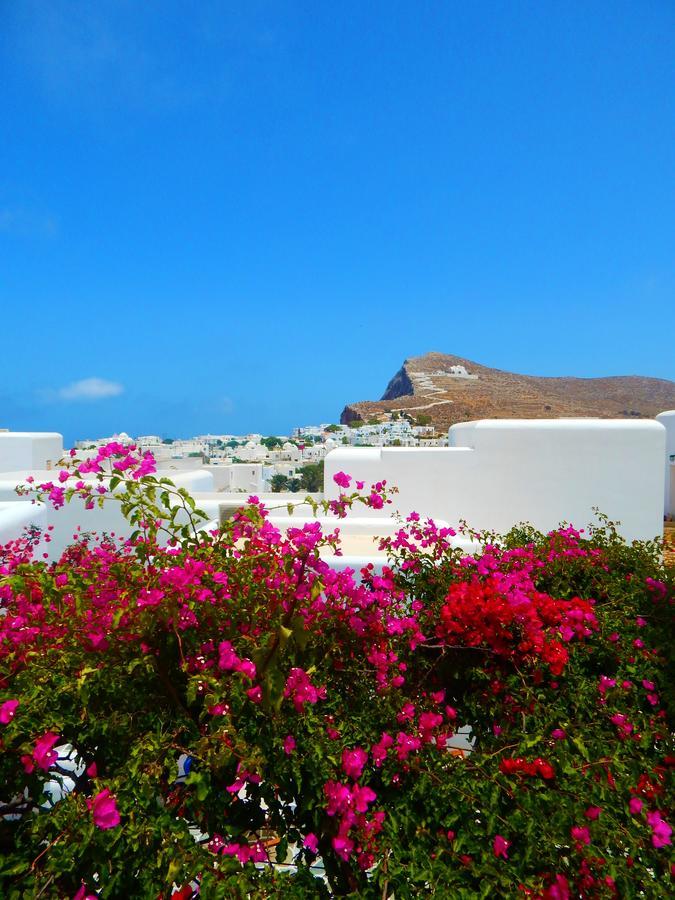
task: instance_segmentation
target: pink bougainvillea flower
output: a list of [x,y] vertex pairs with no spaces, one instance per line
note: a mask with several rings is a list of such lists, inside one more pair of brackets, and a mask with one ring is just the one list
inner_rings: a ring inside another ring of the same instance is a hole
[[296,743],[295,738],[291,735],[287,735],[283,742],[283,747],[285,754],[290,755],[296,748]]
[[46,771],[58,758],[58,753],[52,749],[55,743],[59,740],[59,736],[51,732],[48,732],[37,739],[33,753],[33,758],[37,766]]
[[587,826],[573,826],[571,829],[571,837],[579,844],[589,845],[591,841],[590,832]]
[[297,712],[302,713],[306,704],[314,705],[320,700],[326,699],[326,687],[324,686],[317,688],[313,685],[307,673],[301,668],[295,667],[291,669],[284,688],[284,698],[291,698]]
[[616,680],[612,678],[602,675],[599,682],[598,689],[602,696],[611,688],[616,687]]
[[344,860],[348,860],[354,848],[354,842],[347,837],[338,835],[339,836],[333,838],[332,842],[335,853]]
[[566,733],[562,728],[556,728],[551,733],[551,737],[555,740],[559,741],[565,739]]
[[597,806],[591,806],[586,809],[584,816],[590,820],[597,820],[602,812],[602,808]]
[[660,811],[649,811],[646,816],[647,822],[652,831],[652,845],[657,849],[671,844],[671,838],[672,828],[661,816]]
[[499,834],[497,834],[494,839],[493,844],[493,848],[494,856],[497,858],[501,857],[508,860],[508,855],[507,851],[511,844],[512,843]]
[[73,898],[73,900],[98,900],[98,896],[93,893],[89,893],[84,882],[83,882]]
[[98,775],[97,765],[95,761],[88,766],[86,770],[86,774],[91,778],[96,778]]
[[350,487],[352,478],[342,471],[337,473],[333,475],[333,480],[337,485],[346,489]]
[[233,842],[222,845],[221,852],[224,855],[231,856],[235,856],[242,865],[246,864],[251,859],[249,846]]
[[256,668],[255,664],[252,660],[248,659],[242,659],[237,667],[237,671],[238,671],[251,680],[255,679],[256,673]]
[[240,661],[230,641],[223,641],[218,646],[219,656],[218,665],[221,670],[233,670],[239,665]]
[[380,741],[373,745],[371,749],[374,766],[380,767],[386,758],[388,749],[394,745],[394,739],[386,732],[381,735]]
[[87,801],[89,809],[92,811],[94,823],[100,829],[105,830],[113,828],[119,825],[121,821],[115,798],[111,793],[109,789],[105,788],[92,799]]
[[248,698],[254,703],[258,704],[262,702],[262,689],[258,684],[246,691]]
[[357,785],[352,787],[352,802],[355,810],[360,813],[366,813],[368,806],[374,802],[377,796],[373,790],[367,786],[361,787]]
[[57,587],[62,587],[68,584],[68,574],[64,573],[60,573],[56,575],[54,580]]
[[368,759],[368,753],[361,748],[356,747],[352,750],[345,748],[342,753],[342,766],[343,770],[347,776],[355,781],[359,779],[363,771],[365,765]]
[[629,804],[629,810],[631,814],[635,815],[640,813],[643,807],[643,802],[640,798],[636,797],[631,797]]
[[384,501],[381,495],[374,492],[372,492],[366,501],[366,505],[370,506],[373,509],[378,510],[382,509],[384,505]]
[[317,854],[318,850],[318,838],[314,833],[310,833],[306,835],[302,846],[314,854]]
[[100,632],[90,632],[85,635],[89,641],[93,650],[102,652],[108,649],[109,645],[106,635]]
[[0,724],[8,724],[14,717],[16,710],[19,705],[19,700],[12,699],[4,702],[0,707]]
[[544,895],[545,900],[570,900],[571,895],[568,880],[561,874],[556,875],[554,881],[547,888]]

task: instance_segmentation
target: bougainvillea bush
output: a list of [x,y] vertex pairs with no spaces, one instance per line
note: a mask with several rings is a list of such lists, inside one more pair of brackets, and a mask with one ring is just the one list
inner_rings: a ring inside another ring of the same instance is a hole
[[[522,527],[499,539],[485,534],[480,554],[466,555],[451,546],[452,531],[413,515],[383,544],[389,565],[357,573],[330,569],[318,551],[339,541],[312,523],[280,533],[255,497],[217,531],[199,531],[200,514],[188,496],[155,475],[152,458],[113,444],[88,461],[70,460],[53,484],[34,485],[37,494],[58,506],[74,496],[92,504],[119,501],[135,530],[129,541],[83,535],[54,563],[44,562],[32,534],[4,548],[0,558],[0,891],[1,897],[242,898],[347,896],[403,900],[412,897],[663,897],[671,895],[669,800],[672,747],[672,572],[663,569],[658,542],[626,545],[607,520],[585,535],[568,526],[546,535]],[[339,473],[342,495],[330,508],[340,516],[357,502],[379,509],[390,499],[385,483],[367,487]]]

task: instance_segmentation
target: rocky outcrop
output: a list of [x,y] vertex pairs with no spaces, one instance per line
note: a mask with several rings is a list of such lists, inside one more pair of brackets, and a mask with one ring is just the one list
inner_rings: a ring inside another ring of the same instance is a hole
[[346,404],[340,422],[347,424],[359,420],[386,420],[394,411],[416,420],[429,420],[442,432],[456,422],[485,418],[535,418],[582,417],[619,418],[653,417],[660,411],[675,408],[675,381],[640,376],[618,376],[595,378],[530,376],[494,369],[460,357],[434,352],[418,357],[407,358],[390,381],[381,400]]
[[346,405],[343,410],[340,417],[340,424],[348,425],[355,421],[359,421],[363,418],[356,405]]
[[381,399],[383,401],[391,400],[405,396],[412,396],[414,393],[414,387],[406,369],[408,361],[406,360],[401,368],[389,382],[385,391]]

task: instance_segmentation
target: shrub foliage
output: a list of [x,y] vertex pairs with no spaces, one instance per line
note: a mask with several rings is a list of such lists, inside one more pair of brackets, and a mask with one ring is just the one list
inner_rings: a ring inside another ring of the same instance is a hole
[[[662,567],[659,542],[626,545],[606,519],[587,535],[566,526],[546,535],[523,526],[502,537],[480,535],[481,551],[469,556],[452,546],[453,531],[411,515],[383,545],[389,562],[382,570],[334,571],[319,553],[340,539],[310,524],[280,533],[255,497],[218,531],[198,531],[203,519],[190,497],[155,475],[152,458],[111,444],[90,461],[70,460],[55,484],[35,485],[36,492],[57,506],[77,495],[88,504],[119,501],[136,530],[127,542],[83,534],[54,564],[40,560],[33,534],[0,550],[0,894],[4,897],[206,897],[246,898],[348,896],[371,898],[453,897],[659,897],[670,895],[669,771],[672,766],[672,573]],[[389,500],[385,483],[366,488],[342,473],[335,477],[345,492],[328,507],[340,516],[357,501],[379,509]]]

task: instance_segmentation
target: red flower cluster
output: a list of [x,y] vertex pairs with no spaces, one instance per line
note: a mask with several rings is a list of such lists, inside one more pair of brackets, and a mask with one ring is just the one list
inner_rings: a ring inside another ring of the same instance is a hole
[[547,780],[555,779],[555,771],[552,765],[544,759],[538,757],[531,761],[528,761],[521,757],[514,758],[505,758],[500,761],[499,768],[504,774],[537,777]]

